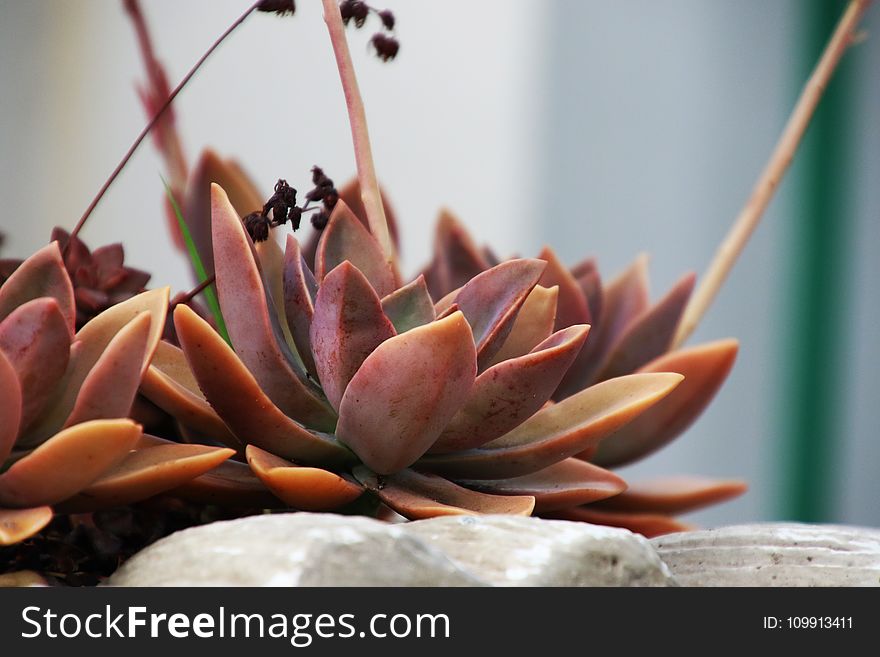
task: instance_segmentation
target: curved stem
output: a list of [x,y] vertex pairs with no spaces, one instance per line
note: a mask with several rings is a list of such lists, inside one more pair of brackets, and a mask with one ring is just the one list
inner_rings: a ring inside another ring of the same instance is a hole
[[336,0],[322,0],[324,9],[324,18],[330,36],[348,110],[356,161],[360,191],[370,230],[377,240],[389,264],[394,268],[394,248],[391,240],[374,166],[365,112],[344,30],[341,14]]
[[822,96],[843,54],[855,39],[855,30],[872,0],[851,0],[821,57],[802,91],[788,122],[750,196],[715,255],[685,311],[672,345],[673,349],[679,346],[691,335],[711,304],[763,215],[790,164]]
[[[189,71],[169,95],[166,100],[143,129],[97,193],[71,232],[71,238],[76,237],[82,229],[85,223],[110,187],[127,164],[145,138],[155,126],[182,89],[222,42],[240,25],[260,3],[259,1],[248,8],[211,46]],[[74,239],[70,239],[67,244],[71,244]]]

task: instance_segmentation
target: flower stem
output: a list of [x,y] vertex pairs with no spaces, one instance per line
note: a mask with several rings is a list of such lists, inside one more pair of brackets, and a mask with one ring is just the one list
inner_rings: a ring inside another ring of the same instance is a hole
[[750,196],[717,251],[701,282],[686,309],[673,342],[673,348],[680,346],[691,335],[711,304],[763,215],[790,164],[823,94],[843,54],[855,40],[857,26],[872,0],[851,0],[818,62],[806,84],[773,151]]
[[356,161],[361,197],[371,232],[377,240],[389,264],[394,268],[394,251],[376,176],[369,136],[365,112],[346,38],[340,10],[336,0],[322,0],[324,9],[324,19],[327,26],[341,80],[349,116]]
[[77,236],[92,213],[107,191],[127,164],[145,138],[157,124],[179,93],[203,64],[213,53],[216,49],[256,8],[260,3],[256,2],[245,11],[211,46],[189,71],[177,86],[171,92],[168,97],[146,125],[107,179],[89,205],[73,229],[68,245],[74,242],[72,238]]

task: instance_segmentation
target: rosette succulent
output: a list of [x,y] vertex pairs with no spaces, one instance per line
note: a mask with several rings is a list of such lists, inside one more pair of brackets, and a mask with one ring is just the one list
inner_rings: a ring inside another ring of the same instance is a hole
[[[296,238],[289,233],[284,250],[272,239],[253,243],[226,192],[214,184],[211,191],[211,234],[218,295],[233,347],[187,307],[177,307],[174,318],[181,349],[161,344],[141,391],[197,434],[213,437],[243,450],[254,475],[281,500],[295,508],[312,510],[344,507],[369,490],[387,506],[408,519],[455,513],[558,513],[621,494],[627,486],[618,476],[580,457],[672,393],[683,379],[671,371],[642,372],[609,378],[556,402],[551,399],[587,341],[588,324],[556,325],[558,286],[541,287],[549,265],[542,259],[518,259],[500,263],[475,275],[453,294],[434,302],[423,275],[402,286],[395,263],[385,259],[377,242],[344,201],[338,202],[318,242],[313,273],[306,263]],[[255,491],[255,478],[232,461],[201,480],[201,494],[231,497],[234,487]],[[691,502],[709,489],[718,498],[718,485],[713,482],[685,495]]]
[[160,339],[168,303],[168,289],[142,293],[108,309],[74,332],[77,309],[74,290],[57,242],[53,242],[23,262],[0,288],[0,508],[0,546],[17,542],[39,531],[52,517],[53,511],[84,512],[138,501],[176,487],[210,469],[233,454],[232,450],[207,446],[174,444],[143,434],[141,426],[128,417],[142,376]]

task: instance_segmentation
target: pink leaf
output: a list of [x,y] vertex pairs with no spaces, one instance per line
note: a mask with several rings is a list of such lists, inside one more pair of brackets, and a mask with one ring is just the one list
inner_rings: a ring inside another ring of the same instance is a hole
[[382,343],[396,334],[393,326],[382,310],[381,301],[366,278],[351,262],[345,261],[326,275],[318,291],[310,337],[319,379],[330,404],[337,410],[347,386],[366,358]]
[[39,250],[21,264],[0,288],[0,320],[4,319],[14,310],[28,301],[43,297],[52,297],[56,300],[69,331],[72,335],[75,325],[76,311],[73,293],[73,287],[65,267],[57,241],[53,242]]
[[660,403],[602,442],[592,460],[603,466],[617,466],[632,462],[658,449],[676,438],[698,417],[713,398],[728,375],[733,365],[739,344],[734,340],[723,340],[669,353],[649,363],[638,371],[645,373],[667,371],[678,372],[686,377],[680,387]]
[[667,373],[628,375],[597,384],[561,402],[545,407],[511,432],[477,449],[453,454],[428,456],[419,461],[418,467],[456,479],[505,479],[535,472],[578,453],[615,431],[664,397],[682,381],[682,375]]
[[317,285],[311,272],[303,260],[298,242],[293,235],[288,235],[284,258],[283,277],[283,305],[287,322],[295,347],[306,368],[311,375],[318,376],[312,352],[310,333],[314,310],[314,302],[317,292]]
[[411,330],[383,342],[367,358],[349,384],[341,401],[337,436],[355,451],[364,463],[377,473],[386,474],[405,468],[425,453],[466,400],[474,382],[476,371],[476,354],[470,328],[460,312],[448,317]]
[[22,393],[17,373],[12,364],[0,349],[0,389],[2,393],[0,397],[0,468],[11,452],[17,438],[22,416]]
[[355,216],[344,202],[338,201],[322,234],[316,252],[315,270],[316,278],[320,281],[332,270],[347,259],[362,272],[380,297],[389,294],[397,288],[394,273],[386,261],[378,242]]
[[572,274],[564,267],[552,249],[545,247],[537,257],[547,262],[547,266],[538,283],[545,287],[558,286],[559,290],[555,326],[555,330],[578,324],[590,324],[592,320],[586,299],[579,284]]
[[681,475],[657,478],[633,484],[623,493],[613,498],[603,501],[600,508],[604,510],[674,514],[686,513],[739,496],[746,491],[747,486],[744,482],[736,480],[722,480],[705,477]]
[[402,333],[416,327],[424,325],[436,319],[434,306],[426,285],[424,277],[420,275],[415,280],[384,297],[381,301],[383,311],[393,324],[397,333]]
[[493,366],[477,377],[466,404],[454,417],[430,451],[434,453],[452,452],[477,447],[506,433],[524,422],[542,407],[558,386],[559,382],[581,348],[588,333],[588,326],[573,326],[558,332],[540,344],[528,354]]
[[320,391],[308,381],[303,381],[291,366],[293,357],[283,340],[278,340],[270,320],[268,304],[260,273],[255,260],[250,241],[236,213],[222,189],[214,184],[212,188],[212,223],[218,296],[231,341],[238,355],[259,383],[260,387],[278,408],[287,415],[318,429],[332,429],[334,416],[332,410],[320,397]]

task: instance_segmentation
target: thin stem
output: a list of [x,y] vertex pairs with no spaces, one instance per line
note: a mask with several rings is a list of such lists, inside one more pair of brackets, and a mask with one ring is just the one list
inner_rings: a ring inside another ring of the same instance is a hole
[[215,282],[215,275],[212,274],[187,293],[172,303],[171,309],[181,304],[187,304],[199,294]]
[[355,154],[360,191],[370,230],[377,240],[390,266],[394,267],[394,250],[389,231],[374,166],[365,112],[345,34],[341,13],[336,0],[322,0],[324,9],[324,19],[327,26],[334,52],[348,111]]
[[[144,128],[100,189],[89,205],[71,233],[71,237],[77,236],[92,213],[107,191],[127,164],[145,138],[150,132],[180,92],[202,65],[228,36],[256,9],[260,2],[258,1],[248,8],[211,46],[189,71],[169,95],[163,104]],[[68,243],[72,243],[72,238]]]
[[816,66],[802,91],[788,122],[749,198],[718,249],[699,286],[686,309],[673,342],[673,347],[678,347],[691,335],[711,304],[763,215],[790,164],[822,96],[843,54],[856,38],[855,29],[872,0],[851,0]]

